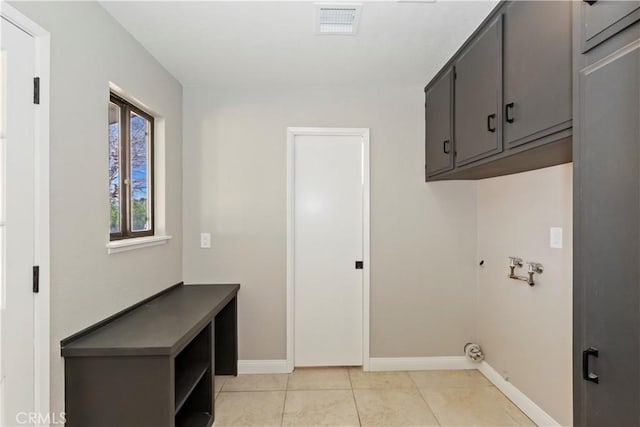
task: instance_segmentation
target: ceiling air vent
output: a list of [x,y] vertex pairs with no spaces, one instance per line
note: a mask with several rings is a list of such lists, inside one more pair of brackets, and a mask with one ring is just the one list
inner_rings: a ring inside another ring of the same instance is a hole
[[329,35],[356,35],[362,4],[342,3],[332,4],[326,3],[315,4],[316,12],[316,34]]

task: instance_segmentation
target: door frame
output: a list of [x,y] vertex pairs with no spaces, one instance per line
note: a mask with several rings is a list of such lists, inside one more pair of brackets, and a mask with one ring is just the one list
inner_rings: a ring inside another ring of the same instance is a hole
[[40,77],[40,96],[39,105],[35,105],[35,151],[34,161],[35,165],[34,236],[34,264],[40,267],[39,292],[34,295],[34,356],[35,360],[34,373],[34,410],[45,418],[50,412],[50,230],[49,176],[50,140],[49,125],[50,103],[50,33],[7,3],[3,1],[0,4],[0,17],[4,18],[12,23],[34,38],[36,47],[35,74]]
[[294,142],[296,136],[361,136],[363,143],[363,258],[363,316],[362,320],[363,332],[362,336],[363,362],[363,369],[368,372],[370,363],[370,133],[369,128],[331,128],[309,127],[287,127],[287,251],[286,302],[287,307],[286,318],[286,334],[287,342],[286,359],[287,371],[292,372],[295,366],[294,353],[295,310],[294,301],[294,244],[295,240],[294,231],[294,185],[295,181],[294,170]]

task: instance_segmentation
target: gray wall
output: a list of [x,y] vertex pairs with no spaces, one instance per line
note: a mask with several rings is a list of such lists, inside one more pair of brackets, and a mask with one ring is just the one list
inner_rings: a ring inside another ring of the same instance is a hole
[[[60,356],[59,343],[61,339],[162,289],[181,281],[182,177],[181,145],[182,135],[182,86],[96,3],[74,2],[59,2],[37,3],[19,2],[12,4],[51,33],[51,292],[51,385],[52,411],[57,412],[63,409],[63,361]],[[108,240],[109,208],[107,187],[108,165],[107,118],[110,80],[131,93],[166,118],[167,230],[174,237],[167,245],[108,255],[106,245]]]
[[[485,260],[485,267],[478,271],[478,339],[486,353],[488,363],[562,425],[572,424],[572,218],[572,165],[568,164],[520,174],[478,181],[478,258]],[[529,287],[526,283],[508,279],[508,256],[520,256],[526,261],[540,261],[546,268],[534,287]],[[550,249],[549,244],[549,227],[562,227],[564,231],[564,249]]]
[[[376,357],[440,356],[461,354],[463,344],[474,337],[473,307],[475,303],[476,205],[474,183],[424,183],[424,101],[422,87],[335,87],[327,89],[276,89],[215,91],[201,88],[184,88],[184,282],[240,282],[239,327],[240,359],[286,359],[286,127],[291,126],[328,127],[369,127],[371,131],[371,356]],[[212,249],[199,249],[200,231],[212,232]]]

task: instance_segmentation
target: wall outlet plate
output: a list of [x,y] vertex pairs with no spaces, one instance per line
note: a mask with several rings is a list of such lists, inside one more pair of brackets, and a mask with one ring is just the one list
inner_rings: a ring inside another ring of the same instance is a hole
[[201,233],[200,236],[200,248],[211,248],[211,233]]
[[551,227],[550,230],[550,247],[553,248],[562,248],[563,246],[563,229],[560,227]]

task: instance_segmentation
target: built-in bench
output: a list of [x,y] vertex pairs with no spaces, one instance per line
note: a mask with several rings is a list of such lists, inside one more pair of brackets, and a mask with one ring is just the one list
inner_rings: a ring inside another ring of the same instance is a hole
[[240,284],[186,286],[181,283],[162,292],[61,341],[61,353],[65,360],[65,398],[67,426],[90,427],[153,427],[212,426],[214,418],[214,375],[237,375],[237,295]]

